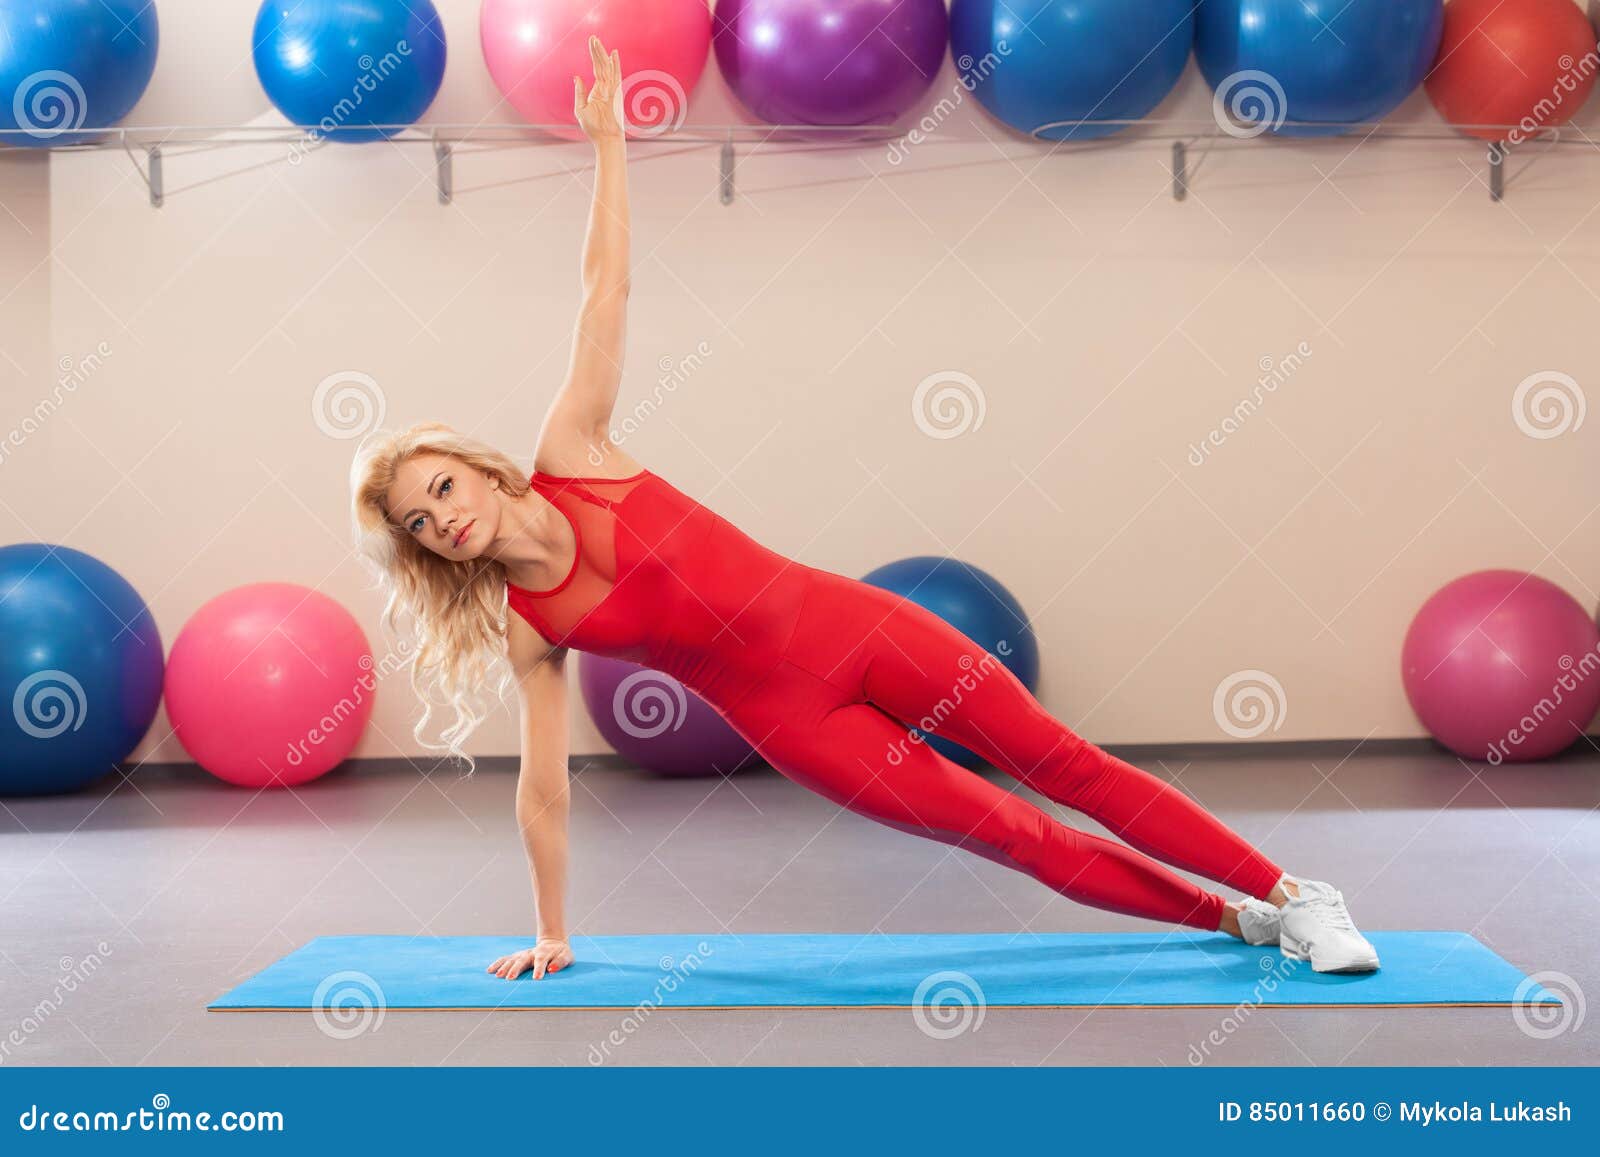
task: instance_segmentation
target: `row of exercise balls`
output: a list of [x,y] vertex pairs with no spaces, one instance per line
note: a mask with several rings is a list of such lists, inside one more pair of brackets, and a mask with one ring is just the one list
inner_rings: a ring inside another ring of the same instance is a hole
[[[1595,36],[1587,17],[1569,0],[1150,0],[952,0],[948,20],[943,0],[719,0],[713,13],[706,0],[483,0],[479,13],[480,45],[492,78],[522,118],[541,124],[571,124],[571,76],[589,77],[587,37],[594,32],[623,55],[629,120],[643,133],[681,122],[712,47],[732,92],[756,117],[774,123],[851,125],[896,121],[926,93],[941,63],[946,39],[963,83],[992,115],[1017,130],[1053,139],[1088,139],[1116,132],[1117,124],[1145,118],[1175,86],[1192,48],[1221,105],[1278,133],[1310,135],[1385,116],[1422,82],[1444,118],[1457,125],[1524,124],[1524,136],[1564,123],[1585,103],[1595,80]],[[443,27],[431,0],[264,0],[253,29],[253,56],[263,88],[292,122],[340,141],[372,140],[383,134],[371,126],[412,124],[430,105],[442,83],[447,55]],[[13,143],[38,144],[115,124],[137,103],[154,70],[159,39],[155,5],[142,0],[0,0],[0,95],[0,125]],[[1502,133],[1466,127],[1486,139]]]
[[227,782],[248,787],[293,786],[319,777],[349,756],[372,713],[372,658],[360,626],[335,599],[292,583],[255,583],[232,589],[205,603],[183,627],[164,661],[160,634],[144,601],[125,577],[89,554],[59,545],[28,543],[0,547],[0,681],[9,709],[0,713],[0,796],[70,792],[104,776],[130,755],[153,723],[164,694],[173,734],[201,767]]
[[[182,629],[164,666],[160,634],[142,598],[121,575],[90,555],[62,546],[19,544],[0,548],[0,675],[12,710],[0,713],[0,796],[70,791],[108,773],[132,752],[153,721],[164,690],[174,733],[198,764],[228,782],[252,787],[297,785],[324,774],[349,756],[370,718],[373,661],[365,639],[350,613],[326,595],[290,583],[256,583],[232,589],[206,603]],[[1438,741],[1464,757],[1497,763],[1543,759],[1574,744],[1600,709],[1600,626],[1556,584],[1521,571],[1493,570],[1467,575],[1436,592],[1415,615],[1401,650],[1405,692],[1420,721]],[[579,683],[590,715],[613,747],[642,767],[666,774],[727,774],[755,761],[750,746],[714,710],[669,677],[621,661],[583,655]],[[918,556],[877,569],[863,580],[916,601],[994,653],[1029,690],[1037,688],[1038,647],[1020,604],[991,574],[956,560]],[[977,757],[938,736],[928,737],[938,751],[971,767]]]
[[1177,85],[1193,49],[1202,73],[1223,106],[1238,118],[1287,135],[1317,135],[1342,131],[1298,122],[1346,125],[1378,119],[1394,109],[1421,84],[1441,44],[1442,0],[1201,0],[1140,0],[951,0],[951,51],[965,86],[992,115],[1013,128],[1046,139],[1079,141],[1105,137],[1150,114]]
[[1483,126],[1519,125],[1526,136],[1567,123],[1589,98],[1599,64],[1594,26],[1571,0],[1220,0],[1141,0],[951,0],[951,50],[964,84],[991,114],[1017,130],[1053,140],[1088,140],[1117,132],[1123,126],[1086,121],[1128,122],[1145,118],[1174,88],[1186,67],[1191,45],[1219,107],[1254,135],[1266,131],[1291,136],[1331,135],[1385,117],[1422,84],[1444,120],[1486,140],[1502,140],[1508,132]]
[[1402,647],[1402,677],[1409,702],[1421,722],[1440,743],[1465,758],[1495,763],[1531,761],[1556,755],[1582,737],[1600,709],[1600,626],[1571,595],[1554,583],[1526,572],[1501,569],[1471,573],[1446,585],[1427,600],[1412,620]]
[[[606,741],[634,766],[665,776],[727,775],[760,762],[750,742],[707,703],[669,675],[628,661],[587,653],[580,656],[578,671],[581,694],[590,718]],[[949,558],[920,556],[892,562],[867,574],[862,581],[903,596],[936,615],[985,648],[1030,690],[1037,689],[1040,665],[1037,642],[1021,604],[996,578],[972,564]],[[982,763],[978,755],[937,734],[923,736],[938,752],[969,768]]]
[[[1106,136],[1148,115],[1175,88],[1192,50],[1219,103],[1241,119],[1285,135],[1324,135],[1385,117],[1424,82],[1443,117],[1459,125],[1518,123],[1540,111],[1542,128],[1565,122],[1586,100],[1594,71],[1579,68],[1569,98],[1547,107],[1576,62],[1594,60],[1595,38],[1589,22],[1568,0],[1341,0],[1140,0],[952,0],[947,18],[944,0],[719,0],[713,13],[704,0],[483,0],[479,24],[481,47],[492,79],[521,116],[534,123],[564,125],[571,121],[572,75],[590,78],[587,37],[597,33],[625,62],[627,115],[633,127],[647,132],[682,122],[711,49],[734,96],[755,116],[770,123],[843,126],[896,121],[929,90],[948,45],[963,84],[989,113],[1014,129],[1049,139],[1083,140]],[[266,0],[258,19],[255,60],[265,88],[290,119],[339,139],[372,139],[356,123],[410,124],[431,102],[444,72],[444,38],[430,1],[351,4],[349,0]],[[369,92],[342,120],[329,114],[354,93]],[[369,86],[374,60],[394,65]],[[389,48],[403,41],[413,49],[402,61]]]
[[[480,47],[491,78],[511,106],[529,123],[567,127],[573,121],[573,76],[593,82],[588,40],[594,34],[624,62],[624,112],[634,131],[647,133],[681,124],[712,47],[732,91],[757,118],[773,123],[851,125],[896,119],[927,90],[941,65],[947,40],[944,0],[719,0],[714,17],[707,0],[483,0],[479,14]],[[270,98],[291,121],[335,140],[356,142],[380,138],[386,131],[371,126],[412,124],[431,103],[442,81],[446,56],[444,33],[431,1],[267,0],[258,14],[254,40],[255,67]]]

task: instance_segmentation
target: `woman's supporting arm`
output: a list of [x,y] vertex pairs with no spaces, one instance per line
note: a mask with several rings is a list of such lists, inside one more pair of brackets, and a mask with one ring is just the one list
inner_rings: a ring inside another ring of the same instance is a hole
[[[552,403],[540,436],[535,466],[553,473],[585,474],[606,458],[626,459],[609,441],[608,434],[622,376],[627,301],[630,287],[630,231],[620,63],[616,53],[607,55],[593,36],[589,45],[595,72],[595,86],[585,95],[581,79],[575,76],[575,116],[596,149],[595,183],[581,265],[582,302],[576,326],[566,380]],[[637,465],[628,460],[619,464],[630,468]]]
[[516,791],[515,814],[529,866],[535,902],[538,932],[535,946],[495,960],[486,970],[510,980],[531,969],[536,980],[573,962],[566,919],[565,898],[569,857],[568,832],[570,789],[568,774],[568,713],[564,649],[549,647],[528,628],[514,621],[510,630],[510,658],[518,681],[521,710],[521,762]]
[[539,938],[567,939],[565,892],[568,862],[568,825],[570,802],[568,763],[568,713],[563,651],[555,651],[523,680],[522,753],[516,792],[516,815],[530,867],[536,904]]

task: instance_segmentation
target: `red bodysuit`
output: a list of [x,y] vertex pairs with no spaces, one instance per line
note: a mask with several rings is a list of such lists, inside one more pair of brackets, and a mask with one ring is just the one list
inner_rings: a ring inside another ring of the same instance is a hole
[[[991,654],[930,612],[895,594],[779,556],[647,470],[626,479],[579,479],[535,473],[529,484],[568,518],[578,543],[572,570],[558,586],[540,593],[509,585],[508,604],[552,644],[633,661],[670,674],[707,701],[785,777],[886,825],[961,847],[1030,874],[1065,896],[1095,907],[1208,930],[1217,930],[1225,901],[1149,858],[1154,857],[1264,899],[1283,875],[1276,866],[1181,791],[1093,746],[1049,714]],[[1023,798],[948,760],[911,733],[912,727],[951,738],[1050,799],[1089,815],[1133,847],[1067,827]]]

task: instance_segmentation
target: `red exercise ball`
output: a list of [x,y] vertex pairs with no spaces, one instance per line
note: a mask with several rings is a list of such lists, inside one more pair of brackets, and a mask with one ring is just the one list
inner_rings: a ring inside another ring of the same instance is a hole
[[1515,129],[1465,129],[1470,134],[1486,140],[1517,143],[1570,120],[1590,97],[1600,68],[1595,29],[1572,0],[1454,0],[1446,6],[1443,39],[1434,67],[1424,84],[1430,98],[1442,116],[1454,125],[1516,125]]
[[165,696],[169,719],[182,746],[205,770],[230,783],[253,788],[294,786],[317,778],[342,762],[352,752],[371,715],[376,678],[370,649],[358,623],[342,605],[326,595],[296,584],[267,582],[236,587],[210,600],[191,617],[176,638],[166,667]]
[[1536,760],[1558,753],[1579,739],[1600,709],[1600,630],[1581,605],[1559,586],[1531,574],[1507,569],[1471,573],[1444,586],[1424,603],[1407,632],[1401,655],[1406,696],[1422,722],[1439,742],[1464,757],[1494,763]]

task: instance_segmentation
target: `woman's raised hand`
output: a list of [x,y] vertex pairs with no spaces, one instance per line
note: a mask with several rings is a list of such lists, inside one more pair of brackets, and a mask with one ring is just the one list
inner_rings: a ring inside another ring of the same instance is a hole
[[552,973],[572,964],[575,958],[566,939],[547,937],[539,939],[533,948],[525,949],[500,958],[487,967],[486,971],[509,980],[517,979],[522,973],[531,969],[535,980],[543,979],[547,972]]
[[574,75],[574,113],[578,123],[590,140],[598,144],[605,141],[622,139],[624,129],[620,61],[617,51],[607,54],[597,36],[590,35],[589,45],[594,77],[594,85],[586,95],[581,77]]

